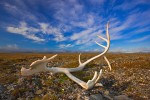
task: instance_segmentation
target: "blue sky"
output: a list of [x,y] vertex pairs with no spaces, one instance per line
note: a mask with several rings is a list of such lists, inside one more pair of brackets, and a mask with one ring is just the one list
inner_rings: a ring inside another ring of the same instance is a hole
[[1,0],[0,3],[0,51],[39,51],[43,52],[52,51],[100,51],[104,50],[93,42],[96,41],[105,45],[104,41],[100,40],[97,36],[98,35],[105,37],[105,27],[108,20],[110,22],[110,26],[109,31],[111,38],[111,43],[110,52],[150,52],[150,4],[149,0]]

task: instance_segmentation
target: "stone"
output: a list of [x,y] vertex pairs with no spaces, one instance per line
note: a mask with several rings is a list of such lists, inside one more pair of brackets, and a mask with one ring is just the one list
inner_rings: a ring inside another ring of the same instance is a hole
[[3,85],[0,85],[0,94],[4,92],[5,89]]
[[22,84],[24,80],[24,78],[22,77],[20,77],[17,82],[18,84]]
[[105,91],[104,92],[105,95],[109,95],[109,91],[107,90]]
[[100,94],[95,94],[90,96],[90,100],[104,100],[102,95]]
[[8,91],[10,91],[14,90],[14,89],[13,85],[8,85],[10,86],[7,86]]
[[37,90],[35,94],[39,94],[38,95],[42,93],[42,90]]
[[50,100],[51,98],[50,94],[49,93],[45,94],[42,98],[42,100]]
[[121,95],[117,96],[114,96],[114,100],[132,100],[128,98],[129,97],[125,95]]
[[103,95],[104,100],[113,100],[113,98],[112,98],[108,95]]

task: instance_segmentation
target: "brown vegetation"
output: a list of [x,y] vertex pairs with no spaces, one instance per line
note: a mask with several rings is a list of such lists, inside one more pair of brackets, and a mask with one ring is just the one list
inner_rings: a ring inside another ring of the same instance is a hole
[[[32,96],[28,96],[28,98],[33,98],[37,99],[46,98],[52,98],[56,99],[60,98],[69,99],[75,99],[79,95],[79,91],[83,89],[63,74],[58,73],[58,74],[51,75],[50,73],[43,73],[29,77],[22,77],[20,74],[20,70],[22,66],[29,68],[29,65],[34,61],[38,59],[41,59],[45,54],[48,58],[54,54],[50,54],[22,53],[14,53],[10,54],[2,53],[0,55],[0,90],[2,86],[4,88],[0,94],[3,94],[7,96],[1,96],[0,95],[0,99],[4,99],[8,96],[12,96],[13,99],[20,98],[26,98],[29,91],[29,94],[33,94]],[[138,53],[136,54],[108,54],[106,55],[110,62],[112,66],[112,71],[111,71],[106,67],[107,65],[104,59],[103,58],[99,58],[91,62],[87,65],[83,71],[81,71],[73,73],[77,77],[86,81],[92,78],[94,74],[95,73],[93,72],[98,70],[104,66],[105,71],[103,71],[102,77],[100,81],[104,86],[102,89],[102,87],[98,87],[91,90],[90,91],[91,94],[94,90],[96,92],[101,91],[106,92],[111,96],[122,94],[125,94],[134,99],[150,99],[150,86],[150,54],[147,53],[143,54]],[[77,67],[78,65],[78,54],[74,54],[72,53],[70,54],[60,54],[46,66],[50,67]],[[87,53],[89,54],[82,54],[81,59],[81,61],[84,61],[93,56],[97,54],[91,53]],[[32,91],[33,87],[35,89]]]

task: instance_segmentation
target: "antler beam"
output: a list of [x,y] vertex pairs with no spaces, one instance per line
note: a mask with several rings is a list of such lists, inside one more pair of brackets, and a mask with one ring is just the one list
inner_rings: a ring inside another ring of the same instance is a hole
[[[47,57],[45,55],[42,60],[39,60],[35,61],[31,64],[29,69],[23,68],[22,66],[21,73],[23,76],[27,76],[32,75],[36,73],[48,71],[58,73],[64,73],[72,80],[81,86],[86,89],[90,89],[94,87],[96,85],[102,86],[102,84],[98,83],[96,82],[98,82],[100,78],[102,73],[102,68],[99,73],[96,71],[92,80],[88,80],[88,82],[87,83],[79,79],[71,74],[71,72],[74,72],[82,70],[88,63],[102,56],[109,50],[110,44],[110,38],[108,30],[109,25],[107,22],[106,31],[106,37],[108,38],[104,38],[98,35],[98,37],[105,41],[108,44],[105,46],[95,41],[96,43],[97,44],[105,49],[103,52],[93,57],[82,63],[81,60],[81,54],[79,54],[79,66],[75,68],[64,68],[52,67],[50,68],[46,67],[47,63],[52,59],[54,59],[57,55],[57,54],[49,58],[45,58]],[[107,58],[104,55],[104,58],[106,61],[110,70],[111,70],[111,66]]]

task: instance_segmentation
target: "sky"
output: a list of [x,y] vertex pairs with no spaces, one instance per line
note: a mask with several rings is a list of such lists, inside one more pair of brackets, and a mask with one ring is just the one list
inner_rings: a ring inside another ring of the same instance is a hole
[[97,34],[101,36],[106,37],[106,25],[108,21],[110,24],[109,30],[111,41],[109,52],[125,52],[129,53],[136,52],[150,52],[150,4],[149,0],[0,0],[0,52],[10,52],[14,51],[18,52],[22,51],[23,52],[27,51],[50,52],[97,52],[105,50],[98,45],[94,42],[96,41],[106,46],[106,42],[97,37]]

